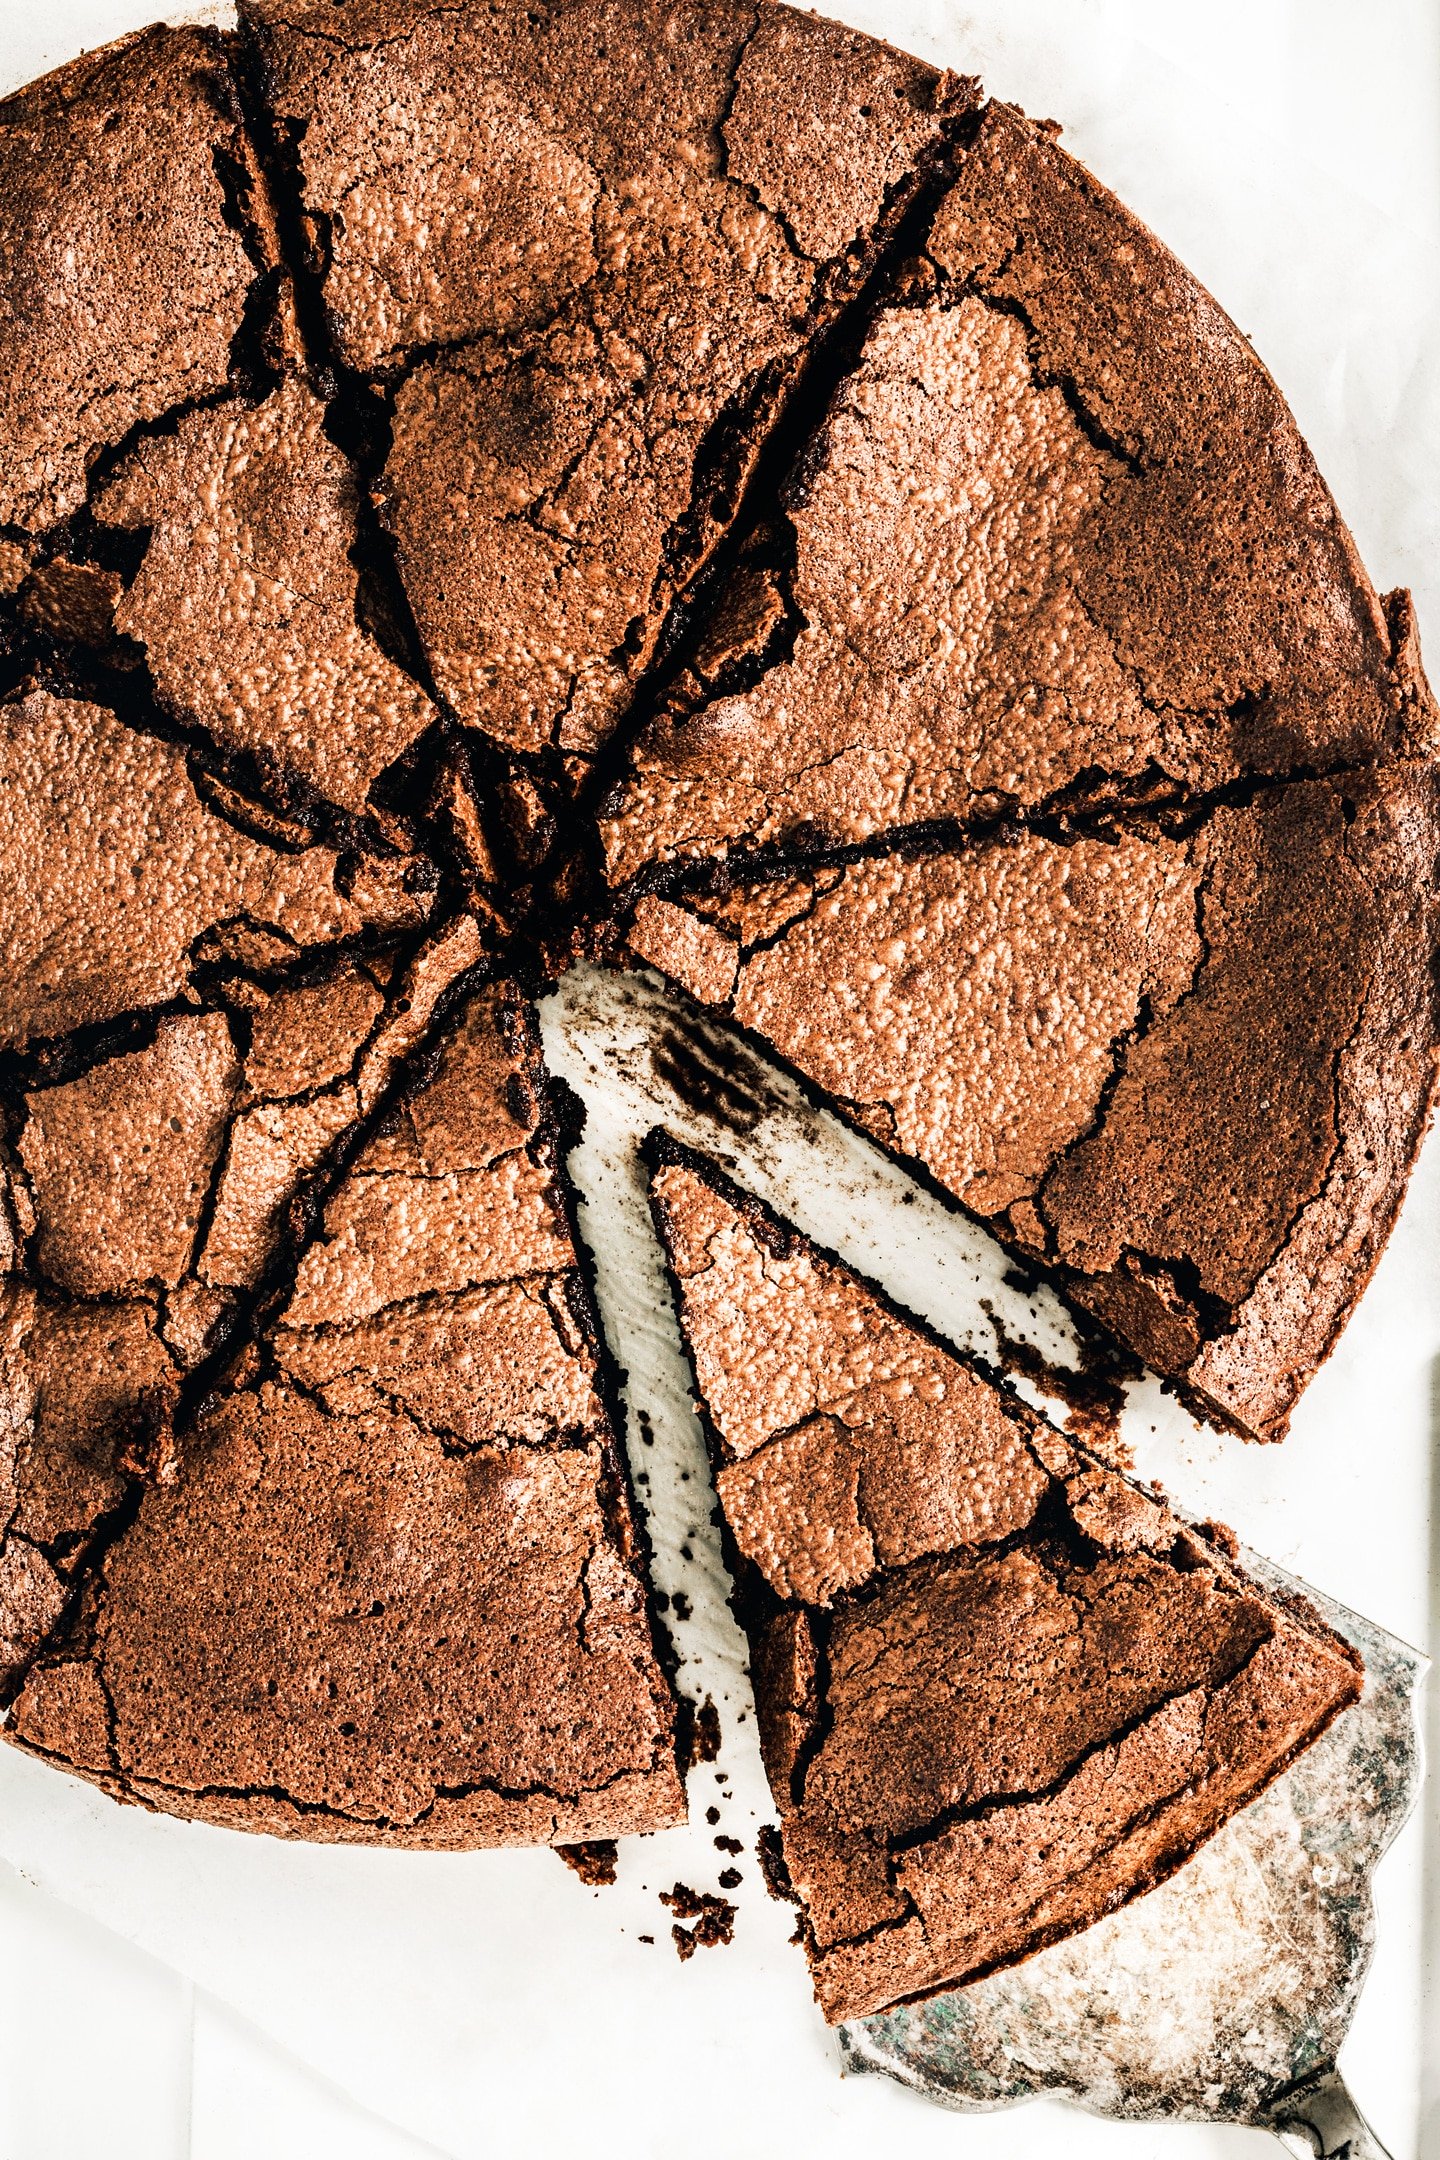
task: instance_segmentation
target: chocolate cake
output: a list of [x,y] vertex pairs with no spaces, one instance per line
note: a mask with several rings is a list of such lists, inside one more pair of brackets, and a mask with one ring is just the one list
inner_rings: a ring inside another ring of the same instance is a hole
[[762,1745],[818,2000],[835,2023],[995,1970],[1082,1928],[1163,1878],[1284,1768],[1359,1692],[1358,1659],[1311,1611],[1282,1607],[1202,1537],[1034,1413],[974,1360],[960,1356],[737,1188],[716,1166],[657,1135],[651,1139],[652,1195],[716,1467],[717,1494],[737,1562],[739,1609],[750,1639]]
[[838,26],[778,5],[718,0],[587,0],[522,9],[385,0],[336,7],[328,0],[245,0],[279,137],[294,156],[300,209],[337,358],[382,394],[387,432],[382,501],[427,659],[443,698],[466,725],[519,751],[592,754],[621,717],[654,650],[668,607],[710,553],[815,340],[858,285],[974,103],[976,88]]
[[11,1714],[10,1737],[127,1797],[204,1819],[310,1837],[439,1846],[589,1840],[666,1826],[684,1816],[669,1694],[651,1638],[639,1552],[613,1436],[599,1392],[593,1322],[576,1264],[532,1017],[511,984],[491,981],[465,1003],[430,1075],[405,1092],[337,1184],[283,1303],[229,1388],[183,1433],[165,1434],[133,1519],[110,1544],[73,1612],[29,1671]]
[[1256,1437],[1280,1437],[1299,1392],[1328,1352],[1386,1239],[1428,1117],[1437,1036],[1434,867],[1440,847],[1440,801],[1432,765],[1399,763],[1342,779],[1304,781],[1213,812],[1193,830],[1011,831],[929,852],[903,851],[736,884],[720,894],[640,898],[630,919],[629,948],[764,1040],[830,1100],[1030,1259],[1052,1266],[1070,1297],[1099,1316],[1209,1416]]
[[[1429,1109],[1436,1045],[1436,731],[1407,596],[1377,598],[1272,381],[1212,300],[1053,140],[976,85],[774,0],[242,0],[236,30],[147,29],[0,102],[0,1592],[4,1736],[131,1799],[257,1830],[408,1845],[602,1841],[678,1819],[677,1710],[651,1628],[644,1555],[570,1217],[559,1101],[543,1070],[532,1000],[571,953],[654,966],[755,1037],[1224,1424],[1275,1436],[1361,1291],[1398,1208]],[[1005,1959],[1159,1876],[1310,1735],[1353,1683],[1327,1639],[1265,1599],[1193,1536],[950,1357],[957,1421],[866,1447],[829,1418],[796,1486],[795,1439],[734,1444],[735,1388],[769,1436],[813,1418],[800,1376],[735,1339],[720,1481],[763,1645],[758,1671],[778,1789],[827,2005],[837,2010]],[[994,1697],[1012,1755],[938,1748],[933,1776],[865,1752],[867,1627],[922,1729],[972,1592],[1025,1672],[1017,1582],[1073,1615],[1103,1576],[1136,1654],[1120,1684],[1104,1631],[1059,1621],[1073,1704]],[[1079,1856],[1040,1912],[1020,1862],[1046,1841]],[[961,1759],[1012,1799],[980,1830]],[[1156,1801],[1144,1825],[1112,1817],[1123,1787]]]
[[783,491],[780,519],[737,568],[700,652],[633,749],[601,822],[612,885],[689,861],[860,843],[935,824],[970,826],[1037,810],[1208,796],[1236,781],[1349,767],[1434,731],[1402,595],[1380,603],[1279,393],[1245,338],[1161,245],[1042,130],[1007,108],[990,105],[915,259],[905,264]]

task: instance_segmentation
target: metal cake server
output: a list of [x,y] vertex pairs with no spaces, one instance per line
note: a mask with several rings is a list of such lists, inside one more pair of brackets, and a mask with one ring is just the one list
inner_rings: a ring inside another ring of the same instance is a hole
[[1277,1783],[1239,1814],[1168,1882],[1071,1939],[978,1983],[839,2028],[846,2070],[890,2075],[948,2108],[986,2111],[1046,2093],[1114,2118],[1210,2120],[1267,2127],[1295,2153],[1330,2160],[1389,2160],[1334,2067],[1374,1948],[1372,1872],[1415,1803],[1422,1767],[1414,1698],[1427,1661],[1405,1644],[1247,1551],[1242,1564],[1281,1594],[1304,1596],[1362,1652],[1368,1674],[1361,1699]]

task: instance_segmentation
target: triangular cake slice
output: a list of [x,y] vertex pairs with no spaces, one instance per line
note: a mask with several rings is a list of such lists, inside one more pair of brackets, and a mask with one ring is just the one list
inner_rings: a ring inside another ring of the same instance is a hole
[[10,963],[0,995],[0,1692],[11,1688],[65,1606],[95,1540],[127,1505],[147,1435],[188,1374],[215,1362],[298,1237],[330,1171],[433,1020],[438,999],[481,955],[476,922],[459,916],[421,942],[434,873],[410,892],[412,861],[394,854],[340,853],[243,804],[171,743],[134,731],[106,710],[36,691],[0,706],[0,942]]
[[739,1578],[739,1610],[749,1635],[761,1740],[818,2000],[836,2022],[1005,1967],[1086,1926],[1169,1875],[1303,1750],[1360,1691],[1360,1661],[1307,1607],[1282,1605],[1152,1496],[1118,1476],[839,1262],[790,1229],[710,1163],[656,1134],[649,1143],[654,1211],[665,1244]]
[[327,322],[340,363],[384,393],[390,425],[382,498],[421,639],[441,695],[465,724],[513,750],[590,759],[633,698],[670,608],[731,522],[743,487],[816,341],[855,292],[974,104],[975,87],[846,28],[766,0],[585,0],[499,9],[470,0],[438,10],[421,0],[247,0],[240,13],[298,183]]
[[511,983],[475,989],[434,1061],[353,1160],[298,1267],[289,1301],[230,1386],[175,1437],[58,1639],[30,1672],[13,1708],[7,1736],[123,1796],[186,1816],[306,1838],[443,1846],[583,1840],[666,1826],[684,1817],[670,1692],[657,1655],[620,1452],[602,1398],[595,1330],[579,1270],[533,1012]]
[[1436,767],[1416,761],[1332,780],[1297,781],[1178,829],[1020,830],[796,870],[710,892],[641,897],[628,918],[628,948],[744,1027],[823,1095],[1097,1315],[1204,1414],[1255,1437],[1277,1438],[1368,1280],[1397,1214],[1429,1114],[1439,1038],[1433,867],[1440,841]]
[[1155,237],[1056,143],[1053,130],[991,103],[914,261],[902,268],[813,438],[800,451],[774,520],[729,579],[686,672],[635,745],[601,822],[610,886],[665,876],[684,863],[862,843],[939,823],[970,827],[1013,814],[1204,795],[1238,780],[1337,769],[1436,734],[1436,711],[1421,674],[1408,594],[1379,599],[1279,391],[1242,333]]

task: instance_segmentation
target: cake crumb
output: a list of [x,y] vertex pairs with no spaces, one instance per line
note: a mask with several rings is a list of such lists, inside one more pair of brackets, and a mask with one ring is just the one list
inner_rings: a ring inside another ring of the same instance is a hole
[[558,1845],[553,1848],[562,1861],[586,1883],[594,1887],[613,1885],[617,1878],[618,1850],[614,1840],[597,1840],[566,1845]]
[[1129,1382],[1140,1374],[1137,1361],[1117,1346],[1085,1333],[1080,1338],[1078,1368],[1058,1365],[1047,1358],[1035,1344],[1017,1336],[1006,1327],[988,1298],[979,1301],[995,1332],[1001,1367],[1008,1377],[1022,1376],[1066,1405],[1065,1429],[1113,1468],[1133,1468],[1133,1455],[1119,1429]]
[[[678,1881],[670,1891],[659,1893],[660,1901],[677,1915],[677,1923],[672,1926],[671,1933],[681,1962],[688,1961],[698,1947],[727,1946],[733,1939],[737,1909],[733,1903],[723,1897],[696,1891]],[[687,1928],[678,1923],[687,1920],[694,1921],[693,1928]]]
[[721,1742],[721,1731],[719,1715],[712,1698],[707,1696],[701,1704],[691,1707],[688,1732],[684,1737],[682,1756],[687,1768],[713,1762],[719,1754]]
[[768,1895],[779,1902],[793,1904],[798,1903],[783,1854],[779,1826],[768,1824],[761,1827],[757,1837],[755,1849],[763,1881]]

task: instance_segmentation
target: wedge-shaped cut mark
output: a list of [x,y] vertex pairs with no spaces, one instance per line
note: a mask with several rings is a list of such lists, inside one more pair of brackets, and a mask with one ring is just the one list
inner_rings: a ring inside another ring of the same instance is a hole
[[418,927],[433,902],[434,873],[404,855],[338,851],[277,820],[268,839],[260,811],[244,829],[234,819],[247,809],[196,773],[180,747],[129,727],[100,706],[35,691],[0,707],[0,936],[7,962],[0,988],[0,1048],[12,1050],[189,997],[206,961],[233,958],[271,968],[319,948],[370,935],[392,936]]
[[891,854],[708,895],[641,898],[630,915],[629,948],[735,1019],[894,1153],[914,1164],[1021,1253],[1054,1269],[1058,1283],[1208,1414],[1257,1437],[1276,1437],[1364,1287],[1396,1215],[1431,1102],[1440,1029],[1433,967],[1438,927],[1429,870],[1440,834],[1433,769],[1401,763],[1351,780],[1300,782],[1215,814],[1187,836],[1001,837],[942,852]]
[[259,180],[240,121],[235,89],[221,41],[213,30],[155,27],[74,62],[0,103],[0,253],[7,265],[5,296],[0,301],[0,525],[39,535],[84,507],[91,464],[167,414],[227,390],[233,354],[270,242]]
[[0,1688],[10,1686],[43,1641],[95,1549],[164,1457],[160,1440],[188,1374],[217,1359],[305,1228],[308,1206],[358,1125],[377,1107],[401,1062],[429,1030],[440,998],[481,953],[473,925],[457,921],[407,963],[395,952],[335,960],[292,981],[234,974],[215,987],[207,1010],[164,1013],[132,1048],[91,1050],[69,1079],[19,1089],[9,1108],[4,1270],[0,1270],[0,1408],[6,1496],[0,1506]]
[[[600,1393],[593,1321],[579,1275],[533,1013],[503,981],[474,990],[431,1067],[422,1065],[335,1187],[278,1322],[262,1329],[233,1390],[176,1436],[63,1630],[32,1667],[14,1706],[8,1735],[131,1800],[279,1834],[437,1846],[573,1841],[665,1826],[683,1816],[670,1693],[658,1661],[618,1449]],[[350,999],[293,1035],[283,1021],[251,1034],[260,1073],[297,1100],[294,1043],[311,1035],[346,1042],[358,1018]]]
[[257,0],[241,13],[260,52],[281,138],[293,145],[301,216],[320,243],[324,309],[339,359],[392,397],[393,437],[382,485],[400,567],[435,681],[461,719],[508,747],[589,757],[615,726],[653,654],[669,606],[716,544],[814,343],[857,289],[974,99],[974,88],[842,28],[779,7],[599,0],[551,12],[391,4],[345,15],[307,0]]
[[817,1995],[832,2022],[980,1976],[1078,1930],[1170,1874],[1357,1697],[1361,1676],[1352,1650],[1306,1611],[1282,1607],[1152,1497],[1101,1465],[1002,1386],[732,1184],[714,1164],[656,1135],[649,1142],[653,1201],[715,1465],[723,1520],[740,1558],[740,1613],[750,1638],[761,1739]]
[[[602,824],[612,885],[686,863],[796,846],[849,845],[942,820],[969,826],[1038,807],[1207,794],[1236,781],[1349,765],[1435,731],[1435,712],[1404,631],[1404,596],[1383,610],[1277,389],[1238,330],[1157,241],[1038,127],[992,105],[934,217],[923,272],[907,265],[782,494],[783,514],[767,543],[791,619],[755,680],[729,680],[746,649],[743,621],[729,672],[722,649],[681,683],[637,742]],[[735,611],[722,589],[716,619]]]

